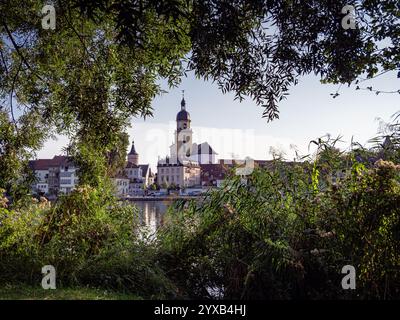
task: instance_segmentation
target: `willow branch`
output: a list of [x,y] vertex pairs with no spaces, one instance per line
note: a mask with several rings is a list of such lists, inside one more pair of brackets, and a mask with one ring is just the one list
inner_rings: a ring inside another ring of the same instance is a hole
[[10,100],[10,110],[13,122],[16,129],[18,132],[18,128],[17,123],[15,119],[13,107],[13,102],[14,90],[17,78],[23,64],[22,60],[21,60],[16,73],[14,77],[11,85]]
[[8,36],[12,43],[18,55],[26,66],[36,77],[44,82],[46,81],[32,69],[32,68],[22,53],[21,54],[20,48],[16,42],[6,23],[3,23],[3,25],[6,31]]

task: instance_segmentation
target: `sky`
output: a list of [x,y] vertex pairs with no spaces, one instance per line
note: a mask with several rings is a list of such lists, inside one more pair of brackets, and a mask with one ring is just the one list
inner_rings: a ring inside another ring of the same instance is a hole
[[[279,104],[280,118],[270,122],[261,117],[264,109],[249,98],[242,102],[234,101],[234,93],[222,94],[216,84],[197,79],[190,73],[178,88],[168,89],[165,84],[161,85],[169,92],[153,100],[154,118],[140,119],[132,119],[131,127],[126,129],[130,136],[130,143],[134,138],[136,150],[139,154],[139,163],[150,164],[154,171],[159,157],[165,157],[169,152],[169,146],[174,142],[175,118],[180,109],[182,90],[185,90],[186,110],[190,113],[193,132],[193,142],[200,143],[207,141],[218,154],[218,159],[243,159],[248,156],[254,159],[272,159],[271,147],[284,153],[287,160],[293,160],[296,150],[303,155],[309,154],[309,141],[328,134],[333,137],[341,135],[344,142],[339,145],[344,149],[348,147],[352,138],[364,145],[369,139],[376,136],[379,124],[378,118],[389,121],[392,115],[400,110],[400,94],[376,94],[369,91],[357,90],[353,87],[342,86],[339,91],[340,95],[334,100],[330,94],[336,92],[339,86],[321,84],[316,76],[307,76],[300,78],[299,84],[290,89],[288,98]],[[400,80],[394,72],[362,83],[361,87],[372,85],[374,89],[393,91],[399,89]],[[38,158],[49,158],[62,153],[61,149],[69,142],[65,137],[58,137],[58,140],[49,140],[37,154]]]

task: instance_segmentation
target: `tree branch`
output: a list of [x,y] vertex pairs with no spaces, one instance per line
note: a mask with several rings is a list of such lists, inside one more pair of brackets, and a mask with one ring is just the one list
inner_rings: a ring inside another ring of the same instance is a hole
[[13,104],[13,100],[15,84],[19,73],[21,69],[23,63],[22,60],[21,60],[16,73],[14,77],[11,85],[10,100],[10,111],[15,128],[18,133],[18,128],[16,120],[14,115]]
[[23,62],[26,66],[32,73],[34,75],[39,79],[44,82],[46,82],[42,77],[35,72],[27,61],[26,59],[20,51],[20,48],[13,37],[6,23],[4,22],[3,21],[3,25],[6,31],[8,36],[12,43],[17,53]]

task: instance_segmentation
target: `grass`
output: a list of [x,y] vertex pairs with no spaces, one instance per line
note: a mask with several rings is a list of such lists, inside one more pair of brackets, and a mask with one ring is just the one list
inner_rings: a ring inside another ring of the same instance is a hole
[[15,285],[7,284],[0,286],[0,300],[140,300],[140,297],[133,295],[92,288],[87,287],[69,288],[58,288],[54,290],[43,290],[40,286],[36,287],[21,285]]

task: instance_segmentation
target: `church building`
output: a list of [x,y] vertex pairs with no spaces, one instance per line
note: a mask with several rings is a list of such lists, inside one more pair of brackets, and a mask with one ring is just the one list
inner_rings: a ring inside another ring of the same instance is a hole
[[157,181],[159,185],[174,185],[182,188],[200,186],[201,184],[201,168],[200,166],[203,162],[208,163],[214,163],[216,153],[207,142],[199,145],[195,144],[192,139],[193,133],[191,126],[191,121],[189,112],[186,109],[186,102],[183,96],[181,103],[181,108],[176,117],[176,130],[174,135],[175,141],[170,147],[170,155],[164,159],[159,160],[157,166]]

